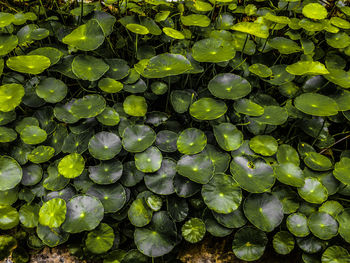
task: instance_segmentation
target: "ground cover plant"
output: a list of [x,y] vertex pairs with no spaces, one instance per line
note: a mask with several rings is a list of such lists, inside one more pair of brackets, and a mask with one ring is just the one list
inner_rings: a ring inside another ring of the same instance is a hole
[[295,252],[297,262],[350,262],[349,246],[350,238],[350,153],[348,147],[350,112],[350,76],[348,63],[350,54],[350,7],[346,1],[285,0],[275,1],[197,0],[193,1],[137,0],[109,0],[91,3],[49,0],[21,1],[0,0],[0,29],[0,260],[11,254],[15,262],[28,262],[28,250],[65,244],[75,255],[98,262],[175,262],[179,248],[187,244],[200,242],[205,236],[232,237],[232,250],[236,257],[248,261],[258,260],[268,248],[283,256]]

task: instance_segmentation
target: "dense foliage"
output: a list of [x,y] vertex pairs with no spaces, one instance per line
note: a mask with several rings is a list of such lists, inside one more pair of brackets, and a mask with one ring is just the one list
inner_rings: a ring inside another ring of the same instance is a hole
[[66,244],[74,254],[97,261],[129,263],[155,261],[174,262],[181,244],[200,242],[206,234],[218,237],[233,236],[232,250],[238,258],[250,261],[259,259],[269,245],[282,256],[297,250],[296,262],[350,262],[347,242],[350,242],[350,152],[348,148],[350,112],[350,76],[348,63],[350,54],[350,9],[345,0],[332,2],[311,0],[250,1],[220,0],[167,1],[163,0],[107,0],[95,3],[47,1],[2,1],[0,16],[0,231],[0,260],[12,251],[15,262],[27,262],[27,248],[38,249]]

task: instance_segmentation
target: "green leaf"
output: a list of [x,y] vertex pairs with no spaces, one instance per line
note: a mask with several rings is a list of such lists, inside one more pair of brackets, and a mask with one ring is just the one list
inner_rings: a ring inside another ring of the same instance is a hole
[[323,64],[317,61],[299,61],[286,67],[286,71],[291,74],[296,75],[319,75],[328,74],[330,73]]
[[202,240],[203,239],[206,232],[206,228],[205,224],[201,219],[197,218],[191,218],[183,225],[181,229],[182,235],[186,241],[190,242],[191,243],[196,243]]
[[220,100],[216,100],[211,98],[202,98],[192,103],[189,110],[191,116],[199,120],[214,120],[219,118],[226,113],[227,109],[226,103]]
[[148,106],[147,107],[147,103],[144,97],[140,96],[131,95],[127,97],[126,97],[123,103],[123,108],[125,112],[126,113],[131,116],[140,117],[142,117],[146,115]]
[[248,95],[251,91],[251,85],[247,80],[240,76],[230,73],[223,73],[215,76],[208,84],[208,88],[212,95],[218,98],[223,99],[229,99],[234,100],[239,99]]
[[236,210],[239,206],[242,200],[242,193],[240,188],[230,175],[222,174],[215,174],[212,178],[207,184],[203,185],[201,193],[204,201],[209,208],[214,211],[218,213],[224,214],[228,214]]
[[94,197],[81,195],[77,195],[71,199],[67,202],[67,207],[66,220],[62,226],[63,230],[69,233],[79,233],[85,231],[89,231],[95,229],[99,224],[103,218],[104,210],[102,203],[98,199]]
[[20,55],[22,56],[17,56],[11,57],[6,61],[6,65],[12,70],[22,73],[33,74],[39,74],[43,72],[45,70],[50,67],[51,64],[50,59],[44,56],[40,55]]
[[105,37],[102,29],[97,20],[91,18],[87,23],[80,26],[75,29],[69,34],[65,36],[62,40],[63,43],[70,45],[80,50],[89,51],[97,49],[104,41]]
[[327,10],[325,7],[318,3],[310,3],[306,5],[305,5],[302,10],[302,14],[308,18],[317,20],[324,19],[327,17],[328,13],[327,14]]
[[89,153],[95,158],[99,160],[109,160],[113,158],[120,152],[122,148],[122,144],[120,139],[116,134],[109,132],[102,131],[102,132],[97,133],[92,137],[91,138],[88,145]]
[[270,232],[280,225],[283,219],[283,208],[282,204],[277,197],[271,194],[267,193],[261,194],[252,194],[247,197],[243,205],[244,213],[248,220],[255,226],[263,231]]
[[47,226],[51,228],[56,228],[60,227],[65,220],[66,218],[66,214],[67,210],[66,203],[63,199],[58,198],[54,198],[44,203],[40,209],[39,214],[39,223],[42,225]]
[[13,83],[9,84],[5,84],[1,86],[0,87],[0,111],[5,112],[9,112],[13,110],[20,104],[25,93],[23,86],[20,84]]
[[205,134],[205,133],[198,129],[194,128],[190,128],[183,130],[179,135],[177,141],[177,148],[180,153],[185,154],[195,154],[200,152],[204,149],[207,144],[207,138]]
[[244,227],[240,229],[235,233],[232,245],[233,253],[240,259],[248,261],[254,261],[259,259],[264,253],[268,240],[266,234],[262,231],[253,227],[247,226],[249,227]]
[[231,29],[234,30],[252,35],[256,36],[260,38],[268,38],[269,34],[268,26],[264,24],[255,23],[249,22],[240,22],[235,24],[234,24]]
[[21,182],[22,176],[22,169],[20,165],[18,164],[16,160],[8,156],[1,156],[0,159],[0,191],[4,191],[9,190],[13,188],[18,184]]
[[101,254],[106,252],[113,247],[114,240],[115,237],[113,229],[107,224],[103,223],[101,223],[96,229],[88,233],[85,243],[88,250],[95,254]]
[[266,191],[272,187],[275,181],[275,178],[273,170],[264,160],[252,157],[246,156],[235,156],[232,161],[230,167],[230,171],[234,179],[239,185],[243,189],[251,193],[262,193]]
[[234,58],[236,53],[233,45],[228,41],[222,39],[212,38],[208,38],[197,41],[192,47],[192,55],[195,60],[199,62],[213,62],[215,63],[227,61]]
[[209,156],[203,153],[192,155],[183,155],[177,163],[177,172],[181,175],[188,178],[192,181],[197,183],[204,184],[208,183],[214,174],[214,166]]
[[67,178],[74,178],[79,176],[83,172],[85,165],[85,161],[83,157],[79,154],[77,153],[73,153],[68,155],[67,155],[60,160],[58,164],[58,172],[62,175]]
[[72,71],[77,78],[84,80],[95,81],[101,78],[109,69],[109,65],[104,62],[103,60],[92,56],[86,55],[79,55],[75,57],[74,58],[72,64]]
[[163,158],[161,152],[156,148],[157,147],[151,146],[143,152],[135,154],[135,164],[137,169],[145,173],[150,173],[158,171],[160,169]]
[[339,110],[337,103],[331,98],[320,94],[314,93],[303,93],[295,99],[294,103],[296,108],[301,111],[307,114],[318,116],[329,116],[336,115],[338,112],[338,108]]

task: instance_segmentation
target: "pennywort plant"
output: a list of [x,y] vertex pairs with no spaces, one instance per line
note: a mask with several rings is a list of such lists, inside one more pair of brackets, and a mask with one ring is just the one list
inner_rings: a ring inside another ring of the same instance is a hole
[[107,0],[95,3],[48,1],[2,1],[0,16],[0,247],[0,257],[4,258],[12,252],[17,263],[28,260],[27,250],[66,244],[74,254],[98,262],[175,262],[179,249],[188,243],[197,243],[207,236],[231,238],[233,253],[240,259],[251,261],[259,259],[268,248],[283,256],[296,251],[296,262],[349,262],[350,222],[350,153],[347,140],[350,136],[350,75],[349,70],[350,42],[350,7],[346,1],[290,0],[256,1],[216,0],[176,1],[154,0]]

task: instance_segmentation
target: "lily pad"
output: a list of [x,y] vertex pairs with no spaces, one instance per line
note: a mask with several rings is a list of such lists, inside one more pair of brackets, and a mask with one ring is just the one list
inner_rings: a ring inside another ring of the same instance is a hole
[[318,3],[310,3],[306,5],[305,5],[302,10],[303,15],[308,18],[318,20],[325,19],[327,16],[328,15],[327,10],[325,7]]
[[231,176],[224,174],[215,174],[209,182],[202,187],[202,191],[201,193],[204,201],[209,208],[214,211],[218,213],[224,214],[228,214],[238,209],[239,206],[242,200],[242,191],[238,185]]
[[294,41],[287,38],[281,37],[276,37],[268,41],[270,47],[278,50],[280,54],[290,54],[294,53],[299,52],[301,51],[301,47],[295,42]]
[[114,161],[103,162],[98,165],[94,166],[89,166],[89,177],[91,180],[97,184],[112,184],[119,180],[122,175],[123,171],[123,167],[122,163],[118,160],[112,160]]
[[67,178],[74,178],[79,176],[83,172],[85,165],[85,161],[83,157],[79,154],[77,153],[74,153],[67,155],[60,160],[57,167],[60,174]]
[[275,138],[269,135],[257,135],[250,140],[249,145],[252,150],[257,153],[266,156],[270,156],[274,155],[277,151],[278,147],[278,144]]
[[62,52],[58,49],[51,47],[40,47],[28,53],[28,55],[37,55],[44,56],[50,59],[51,65],[51,66],[59,62],[59,61],[63,55],[63,52]]
[[325,65],[317,61],[299,61],[286,67],[286,71],[291,74],[296,75],[318,75],[329,74],[330,72],[326,69]]
[[32,162],[37,164],[46,162],[51,159],[54,155],[55,151],[53,147],[49,146],[40,145],[32,150],[28,156],[28,160]]
[[252,193],[262,193],[266,191],[272,187],[275,181],[274,173],[272,167],[268,165],[265,161],[261,159],[257,159],[253,157],[245,156],[235,156],[232,161],[230,166],[230,170],[234,180],[238,183],[240,187]]
[[17,47],[18,43],[18,38],[14,35],[1,35],[0,38],[0,56],[2,56],[6,55]]
[[122,144],[125,149],[129,152],[142,152],[152,145],[156,139],[156,134],[153,129],[146,125],[131,125],[127,127],[126,127],[122,135]]
[[197,218],[191,218],[183,225],[181,229],[182,235],[186,241],[190,242],[191,243],[196,243],[202,240],[203,239],[206,232],[206,228],[205,224],[201,219]]
[[344,210],[339,213],[336,217],[336,219],[339,225],[339,233],[342,238],[347,242],[349,242],[350,240],[350,231],[348,225],[350,221],[350,210],[349,208],[345,208]]
[[207,138],[204,132],[198,129],[194,128],[190,128],[183,130],[179,135],[177,141],[177,148],[180,153],[185,154],[195,154],[201,152],[205,147],[207,143]]
[[5,127],[0,127],[0,143],[5,143],[14,141],[17,137],[17,133],[13,129]]
[[175,29],[168,27],[164,27],[163,30],[164,34],[165,34],[170,37],[176,39],[184,39],[185,37],[183,33]]
[[102,78],[98,83],[98,87],[103,91],[109,93],[116,93],[122,90],[123,88],[123,84],[120,82],[111,78]]
[[191,26],[208,27],[210,24],[210,20],[207,16],[198,14],[190,14],[192,15],[182,16],[181,17],[181,22],[186,26]]
[[311,214],[308,220],[308,225],[311,232],[317,237],[323,240],[328,240],[337,235],[338,233],[338,223],[332,216],[327,213],[323,212],[316,212],[312,214]]
[[264,64],[257,63],[250,66],[249,67],[249,71],[258,76],[262,78],[266,78],[272,75],[272,70]]
[[16,160],[8,156],[1,156],[0,159],[0,191],[4,191],[9,190],[13,188],[18,184],[21,182],[22,176],[22,169],[20,165],[18,164]]
[[240,229],[235,233],[232,245],[233,253],[240,259],[248,261],[254,261],[259,259],[264,253],[268,240],[266,234],[262,231],[253,227],[248,226]]
[[164,158],[162,161],[160,169],[156,171],[156,172],[152,174],[148,174],[144,177],[144,181],[147,188],[151,191],[157,194],[162,195],[169,195],[175,192],[175,190],[173,184],[173,180],[176,174],[176,162],[173,160],[169,158]]
[[218,98],[223,99],[229,99],[234,100],[239,99],[248,95],[251,91],[251,84],[247,80],[240,76],[230,73],[223,73],[217,75],[209,81],[208,88],[212,95]]
[[307,114],[318,116],[329,116],[336,115],[338,112],[338,106],[336,102],[331,98],[324,95],[319,94],[315,93],[303,93],[303,94],[297,97],[294,102],[296,108],[301,111]]
[[228,151],[232,151],[237,149],[242,145],[243,141],[243,135],[241,131],[236,128],[233,124],[229,123],[222,123],[213,127],[215,137],[219,145],[223,150]]
[[146,255],[150,257],[159,257],[164,255],[170,252],[174,248],[177,243],[177,230],[175,224],[169,217],[166,211],[161,211],[154,214],[150,225],[144,228],[136,228],[134,235],[136,245],[139,251]]
[[287,231],[280,231],[275,234],[273,238],[273,246],[275,251],[279,254],[286,255],[290,253],[294,248],[295,242],[293,236]]
[[39,74],[41,73],[48,68],[49,68],[51,64],[50,59],[44,56],[38,55],[23,55],[21,56],[14,56],[9,58],[6,62],[7,67],[8,67],[13,70],[18,72],[30,74]]
[[333,173],[334,177],[338,179],[341,182],[347,185],[350,185],[350,158],[346,157],[342,157],[340,161],[335,164],[335,167]]
[[236,53],[233,45],[228,41],[222,39],[216,38],[207,38],[196,42],[194,44],[192,47],[192,56],[196,61],[201,62],[211,62],[215,63],[227,61],[234,58]]
[[192,94],[190,91],[186,90],[172,90],[170,94],[170,101],[176,113],[183,113],[187,111],[191,103],[192,99]]
[[323,252],[322,257],[321,259],[322,263],[327,263],[346,262],[350,262],[350,255],[348,251],[344,248],[340,246],[330,246]]
[[59,102],[65,98],[67,94],[68,89],[65,83],[62,81],[58,79],[54,78],[47,78],[42,81],[39,84],[36,89],[36,94],[47,102],[51,103],[55,103]]
[[47,226],[51,228],[56,228],[60,227],[65,220],[67,210],[66,203],[63,199],[59,198],[54,198],[44,203],[40,209],[39,214],[39,223],[42,225]]
[[236,112],[243,114],[250,116],[261,116],[264,112],[264,108],[258,104],[248,99],[244,99],[244,98],[235,101],[233,106]]
[[309,230],[307,218],[304,214],[300,213],[293,213],[287,217],[286,224],[286,225],[288,229],[294,236],[299,237],[305,237],[309,235],[310,234],[310,230]]
[[7,230],[11,229],[15,227],[19,224],[19,215],[16,209],[10,206],[0,206],[0,229],[3,230]]
[[72,72],[80,79],[84,80],[95,81],[101,78],[109,69],[109,65],[104,62],[103,60],[92,56],[86,55],[79,55],[75,57],[74,58],[72,64]]
[[24,204],[19,210],[19,219],[21,223],[24,227],[31,228],[37,227],[39,220],[39,214],[40,206],[37,204]]
[[113,229],[109,225],[105,223],[101,223],[97,228],[90,232],[88,234],[85,241],[86,246],[88,250],[95,254],[101,254],[106,252],[110,249],[111,249],[114,243],[115,235]]
[[126,114],[137,117],[142,117],[146,115],[147,111],[147,103],[144,97],[140,96],[131,95],[127,97],[126,97],[123,103],[123,108]]
[[293,163],[285,162],[275,167],[275,174],[277,178],[281,183],[289,185],[296,187],[302,187],[304,184],[304,178],[303,171],[297,165]]
[[21,130],[20,135],[23,142],[30,145],[39,144],[45,141],[47,137],[47,133],[42,129],[37,126],[27,126]]
[[153,57],[150,59],[141,60],[140,62],[135,65],[135,69],[143,76],[147,78],[163,78],[169,76],[178,75],[184,73],[192,68],[191,62],[183,55],[177,54],[164,53]]
[[68,111],[76,117],[79,118],[89,118],[94,117],[102,113],[106,106],[106,102],[104,98],[99,95],[96,94],[92,95],[87,95],[82,98],[75,100]]
[[287,144],[283,144],[279,146],[278,149],[276,156],[277,160],[280,164],[285,163],[293,163],[298,166],[299,166],[300,162],[299,156],[296,150],[291,146]]
[[141,227],[145,226],[150,223],[150,222],[152,218],[153,212],[147,205],[145,201],[143,198],[139,198],[135,200],[134,200],[131,205],[128,211],[128,217],[131,223],[132,224],[137,227]]
[[89,153],[95,158],[101,160],[109,160],[113,158],[121,151],[122,147],[121,141],[119,137],[115,134],[110,132],[103,131],[98,133],[97,133],[92,137],[91,138],[88,145]]
[[219,118],[226,113],[227,109],[226,103],[220,100],[216,100],[211,98],[201,98],[193,103],[190,107],[189,111],[192,117],[193,117],[199,120],[214,120]]
[[255,226],[263,231],[270,232],[280,225],[284,217],[282,204],[277,197],[269,193],[264,193],[262,194],[252,194],[247,197],[244,202],[243,207],[244,213],[248,220]]
[[23,86],[20,84],[14,83],[10,83],[12,84],[5,84],[1,86],[0,87],[0,111],[5,112],[9,112],[15,109],[21,102],[25,92]]
[[204,184],[208,183],[214,174],[214,166],[209,156],[203,153],[192,155],[183,155],[177,163],[177,172],[181,175],[197,183]]
[[139,24],[135,24],[131,23],[132,24],[127,24],[126,27],[128,30],[136,34],[145,35],[149,33],[149,31],[147,27]]
[[89,231],[95,229],[99,224],[103,218],[104,213],[104,209],[102,203],[98,199],[94,197],[81,195],[77,195],[67,202],[67,207],[66,220],[62,226],[63,230],[69,233],[79,233],[85,231]]
[[126,60],[115,58],[111,58],[113,59],[106,59],[105,62],[109,65],[109,69],[106,74],[107,77],[117,80],[120,80],[127,76],[129,73],[130,68]]
[[53,247],[57,246],[67,241],[69,237],[69,233],[64,232],[61,228],[54,228],[52,229],[46,226],[41,225],[39,224],[36,230],[37,235],[40,239],[46,246]]
[[311,177],[307,177],[303,186],[299,188],[298,189],[298,194],[305,200],[310,203],[313,203],[320,204],[327,200],[328,196],[328,192],[327,190],[318,179]]
[[177,144],[178,134],[172,131],[168,130],[161,130],[161,131],[157,133],[156,139],[155,143],[158,148],[163,152],[173,152],[177,151]]
[[234,30],[252,35],[254,35],[260,38],[268,38],[269,34],[269,30],[267,25],[258,23],[248,22],[240,22],[235,24],[234,24],[231,29]]
[[309,152],[304,159],[304,163],[310,168],[316,171],[326,171],[331,169],[332,168],[332,164],[330,160],[330,159],[325,156],[315,152]]
[[65,36],[62,40],[62,42],[83,51],[89,51],[97,49],[104,41],[105,37],[102,29],[100,25],[97,20],[91,18],[87,23],[80,26],[75,29],[69,34]]
[[151,146],[143,152],[135,154],[135,164],[138,170],[139,170],[145,173],[150,173],[155,172],[160,169],[161,165],[163,159],[161,151],[159,151],[157,147]]
[[104,208],[104,212],[107,213],[115,213],[122,209],[122,208],[125,204],[127,200],[127,195],[125,190],[123,186],[117,183],[118,184],[108,185],[109,186],[101,185],[93,185],[88,189],[89,190],[85,193],[91,196],[98,198],[101,202]]

